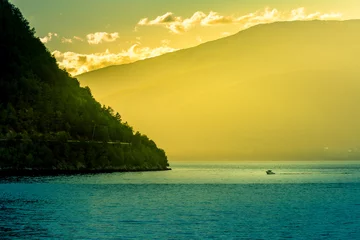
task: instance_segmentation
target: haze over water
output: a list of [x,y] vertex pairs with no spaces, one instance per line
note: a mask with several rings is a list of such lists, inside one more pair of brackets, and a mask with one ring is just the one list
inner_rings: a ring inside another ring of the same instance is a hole
[[[0,179],[0,229],[3,239],[207,239],[283,239],[287,238],[304,239],[356,239],[360,237],[360,225],[357,220],[360,215],[360,162],[265,162],[255,163],[233,162],[191,163],[185,162],[172,164],[173,171],[156,172],[128,173],[42,177],[29,178],[25,177]],[[276,175],[266,175],[266,169],[272,169]]]

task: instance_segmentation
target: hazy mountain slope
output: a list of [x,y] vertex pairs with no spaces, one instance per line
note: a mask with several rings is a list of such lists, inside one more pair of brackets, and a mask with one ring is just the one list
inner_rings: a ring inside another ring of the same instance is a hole
[[78,77],[82,85],[89,85],[93,90],[93,94],[102,102],[123,113],[124,119],[131,121],[142,131],[148,132],[167,149],[170,156],[179,157],[249,158],[304,158],[353,157],[355,147],[360,146],[360,113],[356,106],[360,99],[360,64],[357,59],[360,53],[360,21],[339,21],[284,22],[256,26],[232,36],[195,47],[127,65],[113,66],[85,74]]

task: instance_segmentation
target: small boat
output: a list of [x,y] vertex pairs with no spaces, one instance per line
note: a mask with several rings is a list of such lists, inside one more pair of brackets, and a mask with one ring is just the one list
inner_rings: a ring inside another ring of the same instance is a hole
[[268,170],[266,171],[267,175],[270,175],[275,174],[272,170]]

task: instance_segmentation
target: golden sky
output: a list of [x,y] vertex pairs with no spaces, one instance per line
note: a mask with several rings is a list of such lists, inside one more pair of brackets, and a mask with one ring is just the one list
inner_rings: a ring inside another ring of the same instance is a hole
[[36,30],[38,35],[57,59],[60,67],[65,68],[74,75],[111,65],[129,63],[142,59],[156,56],[179,49],[186,48],[233,34],[243,29],[257,24],[278,21],[307,20],[320,19],[350,19],[359,18],[360,14],[359,1],[355,0],[250,0],[214,0],[210,1],[198,0],[184,0],[180,1],[162,0],[101,0],[64,0],[58,1],[30,0],[10,0],[21,10],[25,17]]

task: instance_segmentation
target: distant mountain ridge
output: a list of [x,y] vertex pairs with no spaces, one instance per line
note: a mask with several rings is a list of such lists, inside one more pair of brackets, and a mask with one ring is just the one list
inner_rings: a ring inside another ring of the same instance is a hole
[[143,131],[149,131],[154,138],[169,149],[169,154],[180,158],[207,157],[230,159],[322,159],[351,158],[355,157],[360,146],[360,127],[357,123],[360,119],[360,112],[356,110],[355,103],[360,101],[360,63],[356,60],[360,53],[360,20],[336,21],[316,21],[301,22],[281,22],[259,25],[225,38],[202,44],[196,47],[129,64],[104,68],[78,76],[80,83],[91,87],[94,95],[102,102],[122,111],[124,118],[134,123]]

